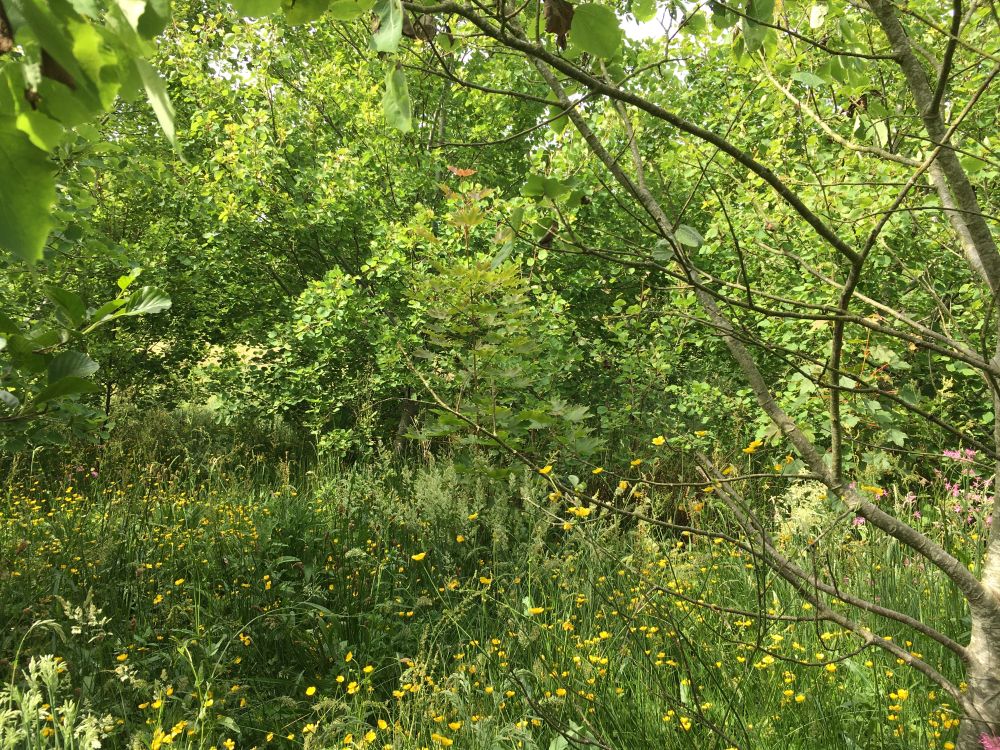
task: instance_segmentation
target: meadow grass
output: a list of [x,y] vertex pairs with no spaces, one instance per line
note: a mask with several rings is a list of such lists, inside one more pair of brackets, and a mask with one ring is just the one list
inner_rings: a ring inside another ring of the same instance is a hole
[[[194,482],[182,475],[117,477],[77,470],[65,479],[14,482],[0,504],[0,729],[0,748],[282,748],[680,748],[948,748],[956,733],[955,705],[916,672],[828,623],[817,621],[784,584],[729,542],[680,538],[643,524],[628,525],[552,494],[538,475],[521,474],[503,482],[481,480],[447,462],[412,469],[388,464],[318,468],[298,480],[217,474]],[[907,611],[959,639],[969,630],[964,607],[949,586],[896,546],[848,522],[815,543],[801,497],[775,528],[789,554],[858,594]],[[978,538],[947,505],[954,499],[932,487],[925,499],[899,498],[923,510],[921,521],[974,567],[981,551]],[[959,666],[947,651],[893,623],[872,620],[869,626],[961,680]],[[701,524],[726,527],[707,494],[697,505]]]

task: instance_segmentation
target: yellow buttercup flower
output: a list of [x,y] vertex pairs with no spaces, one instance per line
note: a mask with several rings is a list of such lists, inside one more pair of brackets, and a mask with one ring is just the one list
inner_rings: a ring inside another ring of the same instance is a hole
[[538,470],[539,474],[546,475],[550,474],[553,468],[552,465],[546,465]]
[[667,441],[663,435],[658,436],[653,438],[651,442],[654,446],[661,446]]
[[426,551],[411,555],[411,559],[418,562],[423,560],[426,556]]

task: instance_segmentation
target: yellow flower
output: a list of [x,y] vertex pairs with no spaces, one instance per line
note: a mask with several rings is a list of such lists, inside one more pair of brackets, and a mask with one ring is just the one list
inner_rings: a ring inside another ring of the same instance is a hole
[[666,441],[665,437],[661,435],[653,438],[651,442],[654,446],[662,446]]
[[317,688],[314,686],[310,686],[305,690],[305,694],[310,697],[314,695],[317,691]]
[[827,672],[832,674],[833,673],[837,671],[837,665],[834,663],[827,663],[824,668]]
[[484,576],[480,576],[479,581],[482,585],[489,586],[492,582],[492,578]]
[[362,670],[364,674],[369,674],[374,671],[374,666],[370,665],[366,665]]
[[459,543],[463,543],[465,540],[465,536],[460,534],[456,536],[456,542]]
[[547,465],[538,470],[538,472],[543,475],[547,475],[550,474],[553,468],[552,465]]
[[804,694],[800,693],[795,696],[795,701],[796,703],[800,703],[804,702],[806,698]]
[[544,612],[544,607],[533,607],[528,609],[529,615],[536,615],[540,614]]
[[451,739],[437,733],[432,733],[431,739],[438,744],[444,747],[450,747],[455,742]]
[[426,556],[427,552],[421,552],[411,556],[411,559],[418,562],[423,560]]
[[743,452],[747,454],[751,454],[755,452],[759,447],[763,445],[763,441],[757,440],[753,440],[748,446],[743,449]]
[[369,743],[374,741],[376,737],[376,732],[373,730],[369,730],[364,736],[364,740]]
[[604,471],[603,467],[597,467],[592,470],[592,474],[597,475],[603,472]]
[[349,650],[345,656],[345,662],[349,662],[353,660],[353,652]]
[[473,521],[475,521],[478,517],[478,512],[474,513],[473,513],[468,516],[468,520]]
[[116,658],[118,662],[125,662],[128,658],[128,654],[126,653],[121,653],[123,654],[119,654]]
[[174,581],[174,585],[176,586],[180,586],[185,582],[185,578],[179,578]]
[[631,461],[630,464],[632,467],[636,467],[640,465],[642,463],[642,459],[636,458]]
[[462,721],[453,721],[448,724],[449,728],[454,731],[459,730],[462,726]]
[[222,742],[223,746],[229,750],[234,750],[236,744],[234,740],[230,738],[228,738]]
[[378,728],[383,731],[387,729],[389,725],[388,724],[384,719],[378,719],[377,724]]
[[703,437],[708,434],[708,430],[698,430],[694,432],[695,436],[699,437]]

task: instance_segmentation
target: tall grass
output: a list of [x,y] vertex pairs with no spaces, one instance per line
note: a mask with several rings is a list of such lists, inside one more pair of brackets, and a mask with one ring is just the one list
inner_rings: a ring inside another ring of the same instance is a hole
[[[0,663],[7,686],[0,694],[0,748],[85,746],[215,748],[285,747],[498,748],[947,748],[957,725],[953,704],[915,673],[882,653],[858,650],[857,638],[814,619],[787,587],[729,543],[683,540],[642,525],[626,530],[586,509],[571,507],[528,473],[489,483],[447,462],[417,467],[381,464],[230,471],[154,472],[125,454],[117,467],[106,461],[101,472],[31,479],[9,486],[0,509]],[[963,606],[948,586],[895,546],[848,522],[812,546],[810,522],[779,512],[775,527],[788,551],[851,590],[903,609],[960,639],[968,627]],[[914,501],[901,494],[896,503],[916,503],[930,528],[974,565],[980,542],[939,488]],[[936,644],[916,639],[893,623],[869,624],[959,678],[959,666]],[[706,496],[700,522],[725,526]]]

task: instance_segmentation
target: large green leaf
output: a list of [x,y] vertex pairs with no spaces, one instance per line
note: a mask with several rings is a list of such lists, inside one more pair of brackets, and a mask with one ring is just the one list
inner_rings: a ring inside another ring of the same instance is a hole
[[0,246],[31,264],[41,258],[46,239],[52,226],[50,211],[56,196],[54,176],[55,167],[44,152],[33,145],[26,134],[18,130],[14,117],[0,117]]
[[386,119],[391,126],[405,133],[412,129],[412,109],[407,84],[402,67],[395,67],[386,75],[385,86],[385,92],[383,98],[383,106]]
[[48,365],[48,383],[53,384],[67,377],[87,378],[94,374],[99,368],[99,364],[83,353],[75,351],[65,351],[56,356]]
[[583,4],[575,7],[569,38],[574,45],[584,51],[603,58],[610,58],[615,55],[622,42],[622,32],[616,15],[610,7],[594,4]]
[[333,0],[328,9],[328,15],[336,20],[349,21],[357,19],[373,8],[375,4],[375,0]]
[[68,326],[75,328],[82,323],[86,315],[86,306],[79,296],[62,288],[49,284],[45,289],[45,294],[56,306],[60,315]]
[[41,390],[34,399],[34,404],[40,404],[71,395],[96,392],[101,388],[91,381],[80,377],[70,376],[50,384]]
[[331,0],[282,0],[282,6],[284,9],[286,21],[291,24],[299,24],[311,22],[320,18],[327,9]]
[[373,49],[380,52],[395,52],[398,48],[402,33],[404,11],[400,0],[377,0],[374,8],[379,24],[378,28],[374,33],[371,40]]
[[135,64],[144,86],[148,100],[154,111],[164,133],[175,149],[177,145],[174,121],[174,109],[168,95],[164,81],[155,68],[147,61],[143,59],[136,59]]
[[117,315],[123,317],[158,313],[170,308],[172,303],[170,297],[158,288],[150,286],[145,286],[129,296],[124,308]]
[[254,17],[267,16],[275,13],[281,8],[282,4],[281,0],[229,0],[238,13],[243,16]]

